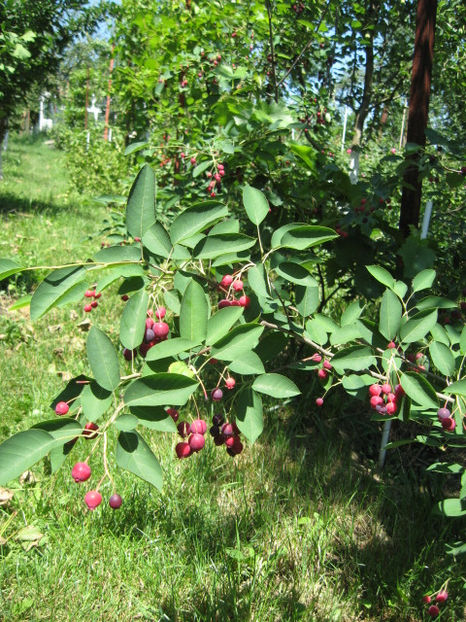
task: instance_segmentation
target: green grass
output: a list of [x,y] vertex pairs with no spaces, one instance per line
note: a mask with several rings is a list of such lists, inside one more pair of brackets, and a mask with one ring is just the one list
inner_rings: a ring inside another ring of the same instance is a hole
[[[47,460],[33,467],[34,482],[11,482],[12,501],[0,507],[0,619],[8,621],[166,621],[345,622],[358,620],[404,622],[428,619],[421,601],[423,593],[437,590],[450,575],[450,597],[439,620],[455,622],[463,619],[465,568],[445,555],[444,544],[459,538],[465,523],[446,523],[431,514],[432,494],[419,478],[419,463],[405,460],[400,450],[390,454],[382,477],[373,469],[380,435],[362,405],[358,413],[344,395],[336,393],[317,413],[311,398],[273,409],[267,402],[266,432],[234,460],[209,441],[203,452],[181,462],[174,457],[175,435],[141,431],[161,461],[165,479],[162,493],[130,474],[112,469],[117,490],[125,500],[121,509],[113,512],[105,503],[113,490],[107,479],[101,489],[105,501],[95,512],[86,512],[82,496],[103,473],[99,451],[91,457],[92,480],[78,486],[70,478],[71,464],[88,456],[92,441],[80,440],[58,475],[49,477]],[[43,144],[14,140],[5,165],[6,181],[0,184],[0,203],[7,225],[0,236],[0,256],[13,257],[12,237],[21,232],[21,260],[43,264],[92,254],[99,242],[80,243],[79,238],[98,229],[106,212],[69,193],[60,153]],[[86,333],[78,325],[84,317],[81,304],[55,311],[31,326],[26,310],[6,311],[17,291],[11,290],[0,299],[2,314],[0,321],[0,439],[54,415],[48,406],[69,376],[89,372],[85,352]],[[122,303],[114,290],[105,291],[91,319],[116,337]],[[38,542],[20,540],[22,527],[34,525],[43,536]],[[112,468],[114,439],[110,439],[109,461]],[[54,250],[46,243],[55,233]]]

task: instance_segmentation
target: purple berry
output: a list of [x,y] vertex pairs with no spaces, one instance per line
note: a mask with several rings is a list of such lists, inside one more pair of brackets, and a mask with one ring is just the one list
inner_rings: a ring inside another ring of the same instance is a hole
[[147,328],[145,332],[145,342],[148,343],[155,339],[155,334],[153,330],[149,328]]
[[212,421],[213,425],[219,427],[217,426],[221,426],[224,422],[224,416],[221,414],[217,414],[213,416]]
[[109,502],[110,507],[114,509],[118,509],[121,507],[122,503],[122,498],[119,494],[115,494],[110,497]]
[[213,401],[220,401],[223,397],[223,391],[219,388],[217,388],[213,390],[211,394],[211,397]]
[[438,408],[437,414],[438,420],[441,422],[446,419],[449,419],[451,416],[451,412],[446,408],[440,408],[439,410]]

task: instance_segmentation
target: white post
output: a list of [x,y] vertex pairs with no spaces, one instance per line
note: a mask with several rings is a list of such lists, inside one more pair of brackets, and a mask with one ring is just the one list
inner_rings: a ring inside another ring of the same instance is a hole
[[407,104],[408,103],[406,100],[403,110],[402,120],[400,136],[399,145],[399,150],[401,151],[403,146],[403,142],[404,130],[406,118]]
[[3,151],[6,151],[8,147],[8,145],[9,131],[7,130],[4,137],[3,144],[2,149],[3,147]]
[[350,171],[349,176],[352,184],[356,184],[358,180],[359,164],[359,157],[360,155],[359,150],[353,150],[351,151],[349,167]]
[[90,139],[90,131],[87,131],[86,136],[86,153],[89,149]]
[[112,128],[109,128],[108,138],[108,142],[111,142],[112,140]]
[[348,112],[348,108],[346,105],[345,107],[344,121],[343,128],[342,139],[341,146],[341,150],[343,153],[344,149],[346,134],[347,124]]
[[44,97],[42,94],[39,101],[39,131],[42,131],[44,124]]
[[[379,458],[378,463],[379,469],[382,469],[384,465],[386,454],[386,446],[389,438],[391,427],[392,420],[389,420],[384,423],[381,442],[379,453]],[[431,217],[433,205],[432,201],[428,201],[425,207],[422,226],[420,237],[421,239],[425,239],[427,235]]]

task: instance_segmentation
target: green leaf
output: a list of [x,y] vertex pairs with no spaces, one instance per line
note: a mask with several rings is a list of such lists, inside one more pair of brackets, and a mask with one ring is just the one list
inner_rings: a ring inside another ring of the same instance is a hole
[[251,350],[255,348],[259,342],[259,338],[265,328],[256,324],[248,323],[233,328],[226,336],[222,338],[213,345],[211,351],[211,356],[220,360],[235,361],[239,359],[243,353]]
[[118,417],[114,422],[116,429],[126,432],[135,430],[139,422],[139,420],[134,415],[130,414],[123,414]]
[[340,319],[341,326],[349,325],[358,320],[362,312],[363,308],[360,304],[361,301],[355,300],[346,308],[342,315]]
[[263,413],[261,397],[249,387],[240,392],[236,406],[236,423],[242,434],[252,443],[256,440],[263,430]]
[[4,258],[0,258],[0,281],[12,275],[22,271],[23,269],[17,262]]
[[66,268],[60,268],[52,272],[39,284],[32,297],[30,305],[30,311],[31,319],[35,320],[41,317],[52,308],[57,305],[69,290],[86,276],[86,270],[81,266]]
[[131,188],[126,208],[126,225],[128,233],[132,236],[142,238],[148,229],[153,225],[156,220],[155,205],[156,185],[155,174],[152,168],[146,163],[139,172]]
[[466,504],[462,502],[462,500],[455,498],[450,498],[439,501],[436,507],[436,512],[446,517],[455,518],[459,517],[466,516]]
[[211,201],[197,203],[188,208],[176,217],[170,228],[170,237],[173,245],[190,238],[195,234],[202,231],[224,217],[228,215],[228,210],[227,206],[217,201]]
[[227,334],[231,328],[242,315],[244,310],[242,307],[235,306],[233,307],[226,307],[221,309],[208,320],[207,326],[206,345],[212,345]]
[[324,345],[328,340],[328,336],[324,326],[318,319],[314,318],[306,321],[306,332],[311,340],[315,342],[320,345]]
[[171,416],[167,414],[164,408],[157,406],[158,407],[139,406],[130,407],[130,411],[133,416],[137,417],[138,423],[150,429],[160,432],[177,432],[176,426]]
[[16,310],[23,308],[30,305],[30,300],[31,302],[32,295],[27,295],[22,297],[17,300],[10,306],[8,308],[9,311]]
[[175,356],[183,352],[187,352],[198,345],[199,345],[199,342],[194,341],[183,338],[173,338],[159,343],[150,349],[146,356],[146,361],[153,361]]
[[417,373],[413,372],[406,372],[401,374],[401,385],[406,394],[416,403],[426,408],[431,408],[438,409],[438,401],[435,390],[429,382],[424,377]]
[[120,340],[125,348],[132,350],[139,346],[143,340],[146,328],[145,323],[147,315],[148,299],[148,293],[144,290],[140,290],[130,298],[124,307],[120,323]]
[[46,455],[47,455],[55,443],[53,436],[47,432],[39,429],[31,429],[29,430],[20,432],[5,440],[0,446],[0,485],[5,485],[11,480],[19,476],[30,467]]
[[464,325],[460,336],[460,351],[462,355],[466,354],[466,325]]
[[444,389],[443,392],[447,394],[453,394],[466,396],[466,378],[461,380],[453,383]]
[[[108,264],[108,268],[112,269],[115,267],[111,264],[118,264],[130,262],[141,262],[141,252],[139,246],[122,246],[121,245],[104,248],[97,252],[94,256],[94,261],[105,264]],[[104,266],[98,266],[88,269],[91,270],[101,270]]]
[[80,401],[83,409],[84,415],[87,421],[94,422],[98,420],[108,409],[112,402],[112,392],[103,388],[94,380],[84,386],[84,388],[81,394]]
[[186,288],[182,297],[179,320],[180,334],[182,338],[199,343],[205,339],[207,332],[208,310],[209,305],[204,291],[201,285],[196,281],[192,279]]
[[301,394],[301,392],[294,382],[285,376],[277,373],[265,373],[264,375],[258,376],[252,384],[252,388],[256,391],[260,392],[275,398],[286,398],[295,396]]
[[330,337],[330,341],[331,345],[341,345],[353,340],[362,338],[367,330],[365,326],[357,319],[354,323],[337,328],[332,333]]
[[304,145],[296,143],[290,143],[289,146],[290,150],[298,156],[306,165],[309,170],[315,171],[316,165],[317,152],[314,148],[309,145]]
[[173,248],[168,234],[162,225],[156,222],[145,232],[142,238],[142,244],[150,253],[168,259]]
[[116,389],[120,381],[119,366],[117,354],[112,342],[106,334],[95,326],[92,326],[87,339],[87,354],[92,371],[97,382],[100,386],[109,391]]
[[396,280],[394,284],[393,290],[396,295],[401,299],[403,299],[407,292],[408,288],[408,287],[404,282]]
[[132,406],[166,406],[167,404],[178,405],[184,405],[198,386],[198,382],[192,378],[185,375],[173,373],[158,373],[135,380],[127,387],[124,396],[125,403]]
[[429,352],[432,360],[436,368],[443,374],[450,377],[455,371],[455,359],[450,349],[442,343],[434,341],[429,345]]
[[194,178],[199,176],[201,174],[206,170],[212,166],[212,160],[202,162],[193,169],[192,174]]
[[318,307],[320,302],[319,288],[314,286],[308,287],[297,285],[295,291],[296,307],[301,315],[305,318],[312,314]]
[[436,296],[427,296],[415,304],[417,309],[422,310],[426,310],[436,308],[456,308],[457,304],[453,301],[448,299]]
[[353,371],[362,371],[369,368],[371,366],[376,364],[376,360],[370,347],[364,346],[360,346],[354,345],[339,351],[338,351],[332,359],[332,364],[337,371],[349,369]]
[[299,250],[303,250],[322,244],[338,237],[338,235],[331,228],[314,225],[300,225],[289,229],[284,233],[280,240],[279,246]]
[[135,278],[140,278],[140,282],[143,283],[143,279],[145,272],[140,264],[121,264],[106,270],[103,277],[97,282],[96,291],[101,292],[114,282],[120,278],[130,279]]
[[124,155],[129,155],[137,151],[144,149],[149,146],[149,143],[145,141],[139,141],[130,144],[125,148]]
[[400,301],[394,293],[388,289],[386,289],[383,295],[380,307],[379,324],[379,332],[389,341],[395,338],[400,326],[402,314],[402,306]]
[[425,310],[427,311],[422,311],[416,314],[403,325],[400,330],[400,335],[402,342],[407,343],[418,341],[425,337],[428,332],[430,332],[437,322],[437,310],[431,311]]
[[131,472],[142,479],[152,484],[160,490],[162,487],[162,472],[159,463],[150,448],[141,436],[136,431],[130,432],[122,432],[119,434],[116,451],[116,462],[118,466]]
[[240,227],[239,220],[235,219],[228,219],[220,222],[215,225],[210,231],[209,235],[214,235],[228,233],[239,233]]
[[365,267],[373,277],[378,281],[387,287],[393,289],[395,281],[391,274],[385,269],[379,266],[375,265],[370,265]]
[[236,361],[232,361],[228,366],[231,371],[243,375],[265,374],[265,369],[261,359],[255,352],[251,351],[250,352],[246,352]]
[[432,327],[431,332],[431,334],[434,340],[438,341],[446,345],[449,345],[450,343],[448,335],[444,328],[444,327],[437,323]]
[[233,252],[237,253],[248,249],[256,244],[256,239],[242,234],[232,233],[223,233],[225,234],[211,235],[204,238],[198,243],[194,249],[193,254],[196,258],[203,259],[214,259],[229,253]]
[[78,398],[82,392],[83,388],[91,379],[84,375],[79,375],[68,382],[66,386],[54,399],[50,405],[50,409],[54,410],[57,403],[61,401],[69,402],[70,412],[77,409],[79,402]]
[[298,264],[293,262],[286,262],[286,261],[279,264],[279,266],[275,267],[275,272],[287,281],[306,287],[318,287],[318,284],[305,268]]
[[258,226],[266,217],[270,210],[268,202],[264,194],[259,190],[248,185],[245,185],[242,194],[243,204],[249,219],[252,223]]
[[268,294],[266,283],[264,275],[264,268],[262,264],[257,264],[248,270],[248,283],[251,288],[256,295],[260,298],[266,298]]
[[436,276],[435,270],[429,269],[425,269],[416,275],[412,281],[412,289],[413,293],[417,292],[422,290],[431,288]]

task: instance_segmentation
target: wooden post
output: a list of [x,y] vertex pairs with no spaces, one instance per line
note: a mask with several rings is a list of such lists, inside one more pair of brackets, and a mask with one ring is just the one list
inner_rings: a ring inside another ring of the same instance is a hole
[[[431,80],[437,4],[437,0],[418,0],[416,20],[416,29],[408,115],[407,142],[425,147],[425,130],[427,125]],[[399,226],[400,233],[405,237],[409,236],[410,226],[418,227],[422,192],[422,182],[419,176],[418,164],[420,153],[416,152],[408,155],[407,160],[408,165],[404,174]]]
[[114,59],[113,55],[114,51],[114,45],[112,45],[111,60],[110,58],[109,72],[108,89],[106,105],[105,116],[104,140],[108,140],[108,128],[110,109],[110,96],[112,80],[112,74],[114,63]]

